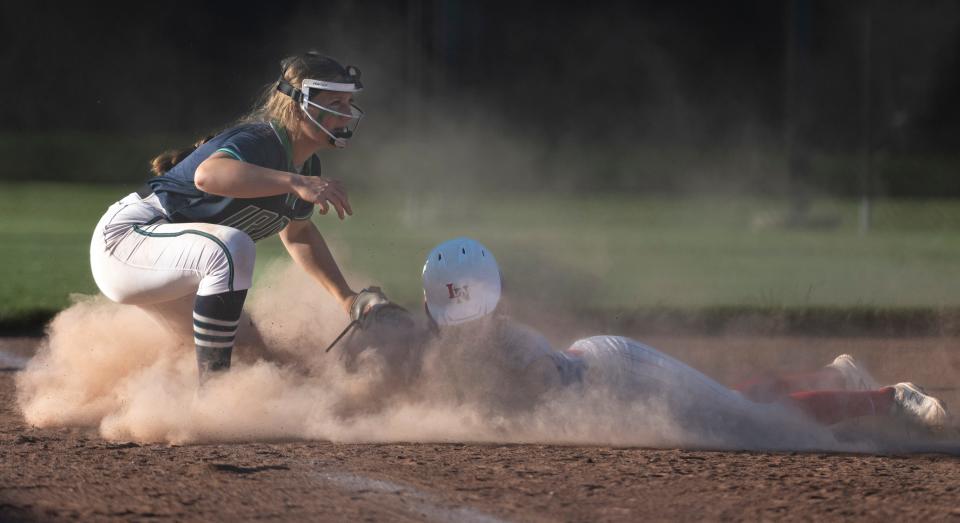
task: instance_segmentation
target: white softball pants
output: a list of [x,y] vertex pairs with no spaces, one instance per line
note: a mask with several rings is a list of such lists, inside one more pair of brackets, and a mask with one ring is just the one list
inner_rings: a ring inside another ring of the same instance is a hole
[[246,233],[231,227],[202,223],[169,223],[156,195],[141,198],[135,192],[110,206],[97,225],[92,237],[90,255],[93,277],[102,294],[119,303],[147,306],[177,301],[191,302],[195,295],[205,296],[251,288],[255,258],[255,244]]
[[567,351],[570,355],[579,356],[586,365],[585,381],[608,388],[623,399],[636,399],[640,398],[667,401],[672,409],[680,407],[703,409],[714,409],[720,412],[743,414],[752,414],[765,409],[758,404],[747,399],[738,392],[728,388],[684,363],[632,339],[616,336],[596,336],[576,341]]
[[834,440],[811,423],[799,411],[780,403],[756,403],[681,362],[637,341],[617,336],[596,336],[575,342],[568,350],[571,355],[579,356],[586,365],[585,383],[607,388],[621,400],[645,402],[650,407],[659,407],[659,413],[665,413],[681,428],[696,436],[692,441],[698,445],[739,448],[746,445],[756,448],[817,448]]

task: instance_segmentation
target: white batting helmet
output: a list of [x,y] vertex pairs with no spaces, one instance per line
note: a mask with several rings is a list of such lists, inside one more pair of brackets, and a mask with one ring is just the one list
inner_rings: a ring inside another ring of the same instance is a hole
[[492,313],[496,307],[501,295],[501,278],[499,268],[493,254],[485,247],[474,239],[462,237],[441,243],[429,253],[423,268],[424,296],[427,312],[439,326],[452,325],[468,322]]

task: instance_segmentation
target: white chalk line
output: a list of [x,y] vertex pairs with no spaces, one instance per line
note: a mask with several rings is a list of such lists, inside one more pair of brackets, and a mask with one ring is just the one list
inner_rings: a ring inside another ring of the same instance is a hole
[[383,494],[396,495],[402,495],[405,502],[403,509],[409,511],[413,511],[430,521],[474,523],[507,523],[505,520],[469,507],[462,507],[450,508],[442,506],[441,502],[432,496],[409,485],[371,478],[351,473],[325,471],[317,474],[321,479],[353,494],[376,496],[376,501],[388,501],[392,498],[384,498]]

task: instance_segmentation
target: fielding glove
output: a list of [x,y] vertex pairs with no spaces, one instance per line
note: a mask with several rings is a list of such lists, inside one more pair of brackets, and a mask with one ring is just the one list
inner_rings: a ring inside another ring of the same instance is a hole
[[415,325],[412,316],[405,308],[390,301],[379,287],[370,287],[360,292],[355,298],[351,306],[351,319],[357,322],[358,326],[364,329],[374,326],[386,328],[411,328]]
[[350,316],[351,320],[363,323],[364,319],[374,306],[391,303],[379,287],[373,286],[360,291],[353,299],[350,309]]
[[[405,308],[389,301],[380,288],[376,286],[364,289],[353,298],[350,309],[351,322],[331,344],[326,348],[325,352],[329,352],[336,344],[356,327],[375,338],[390,337],[395,339],[398,335],[414,333],[415,323],[412,316]],[[376,338],[367,341],[377,341]]]

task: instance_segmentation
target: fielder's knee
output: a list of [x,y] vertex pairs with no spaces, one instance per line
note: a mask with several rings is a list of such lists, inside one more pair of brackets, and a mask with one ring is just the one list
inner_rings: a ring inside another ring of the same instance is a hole
[[255,244],[248,234],[237,229],[223,227],[218,236],[218,249],[215,254],[211,256],[198,292],[199,295],[209,295],[251,288],[256,255]]

